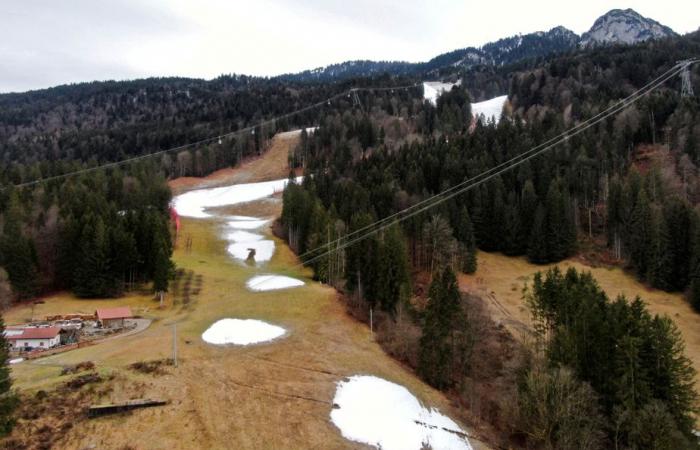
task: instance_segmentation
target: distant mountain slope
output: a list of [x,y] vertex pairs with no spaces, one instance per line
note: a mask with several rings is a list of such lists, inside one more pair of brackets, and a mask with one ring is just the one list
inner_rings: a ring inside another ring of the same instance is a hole
[[643,17],[635,11],[631,9],[622,10],[618,9],[614,9],[597,19],[591,29],[582,35],[580,45],[585,46],[616,43],[627,44],[632,44],[651,39],[657,39],[675,36],[677,35],[673,30],[651,19]]
[[516,35],[487,44],[480,48],[470,47],[456,50],[442,54],[426,62],[416,63],[397,61],[350,61],[309,70],[294,74],[286,74],[275,78],[286,81],[310,82],[341,80],[350,78],[374,76],[385,73],[393,75],[416,75],[434,72],[444,68],[455,67],[469,68],[479,65],[506,65],[526,59],[541,57],[573,50],[578,47],[579,37],[573,32],[563,27],[557,27],[547,32],[539,32],[523,35]]
[[352,78],[374,76],[385,73],[392,75],[436,75],[441,69],[458,68],[469,68],[480,65],[493,66],[503,66],[526,60],[550,56],[575,50],[580,47],[609,44],[632,44],[651,39],[658,39],[677,35],[673,30],[651,19],[646,18],[631,9],[613,9],[596,20],[591,29],[581,36],[562,26],[556,27],[546,32],[538,32],[504,38],[480,47],[469,47],[448,52],[437,56],[426,62],[414,63],[399,61],[350,61],[309,70],[294,74],[286,74],[275,78],[287,81],[309,82],[314,81],[334,81]]

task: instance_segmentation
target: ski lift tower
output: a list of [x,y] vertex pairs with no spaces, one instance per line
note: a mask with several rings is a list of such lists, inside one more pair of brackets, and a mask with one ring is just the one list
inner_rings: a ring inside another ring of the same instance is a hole
[[682,68],[681,74],[680,72],[682,82],[681,95],[683,97],[690,97],[694,96],[691,80],[691,76],[690,67],[694,61],[689,59],[688,60],[684,60],[677,62]]

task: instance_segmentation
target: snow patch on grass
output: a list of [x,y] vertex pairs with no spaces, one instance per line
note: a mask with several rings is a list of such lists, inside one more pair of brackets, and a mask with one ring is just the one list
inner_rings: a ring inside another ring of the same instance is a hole
[[263,275],[259,276],[256,276],[250,279],[246,284],[247,288],[253,291],[265,291],[290,288],[302,286],[306,283],[302,281],[294,278],[284,276],[272,275]]
[[244,230],[252,230],[260,228],[265,225],[269,222],[269,220],[257,219],[255,220],[232,220],[227,223],[228,226],[235,229]]
[[426,409],[420,403],[405,387],[374,376],[362,376],[358,375],[338,383],[334,402],[338,407],[331,411],[331,421],[339,428],[346,439],[374,446],[386,450],[419,450],[423,443],[428,443],[433,450],[471,450],[472,448],[458,424],[434,409]]
[[284,328],[262,321],[253,319],[235,319],[228,318],[219,320],[210,326],[202,335],[202,339],[210,344],[223,345],[230,344],[243,346],[257,343],[270,341],[284,335],[286,331]]
[[505,95],[485,101],[471,104],[472,115],[478,120],[482,120],[484,123],[492,120],[498,123],[501,117],[503,107],[509,96]]
[[256,241],[260,240],[264,238],[262,235],[245,231],[238,230],[227,234],[226,239],[232,242],[249,242]]
[[[271,196],[284,190],[289,180],[287,179],[281,179],[266,182],[243,184],[214,188],[202,189],[187,192],[177,196],[173,200],[173,206],[180,216],[199,218],[207,218],[213,216],[204,210],[208,208],[225,206],[248,202]],[[303,177],[298,177],[297,182],[301,181]]]

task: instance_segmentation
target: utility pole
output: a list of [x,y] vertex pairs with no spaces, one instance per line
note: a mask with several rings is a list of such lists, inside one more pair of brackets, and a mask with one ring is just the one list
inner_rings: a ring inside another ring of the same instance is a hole
[[176,330],[177,323],[173,323],[173,361],[174,367],[178,367],[177,350],[177,328]]
[[679,65],[682,65],[681,77],[682,82],[681,97],[689,97],[694,96],[693,88],[692,87],[690,67],[693,61],[689,59],[687,60],[679,61]]

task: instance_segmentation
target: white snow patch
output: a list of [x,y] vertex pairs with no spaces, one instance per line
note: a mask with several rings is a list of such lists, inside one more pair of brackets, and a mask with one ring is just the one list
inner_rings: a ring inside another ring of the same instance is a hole
[[249,230],[256,229],[260,228],[265,225],[270,221],[268,220],[256,219],[258,220],[231,220],[226,224],[232,228],[242,230]]
[[24,358],[13,358],[15,359],[11,359],[7,362],[12,365],[12,364],[16,364],[20,363],[24,361]]
[[245,261],[248,257],[249,253],[249,249],[254,249],[255,253],[254,258],[256,262],[262,262],[269,261],[273,256],[275,249],[275,243],[271,240],[256,240],[258,241],[235,242],[228,245],[227,250],[234,258]]
[[230,220],[239,221],[247,221],[258,220],[258,218],[256,217],[244,216],[232,215],[226,217],[230,219]]
[[[196,190],[187,192],[177,196],[173,200],[173,205],[180,216],[199,218],[203,218],[212,217],[204,210],[208,208],[224,206],[252,201],[271,196],[284,190],[289,180],[287,178],[265,182],[233,185],[231,186]],[[298,177],[296,181],[300,182],[303,177]]]
[[434,105],[436,105],[438,97],[444,93],[450,91],[453,86],[461,84],[460,82],[456,83],[432,82],[423,82],[423,88],[424,100],[428,100],[430,102]]
[[[302,130],[303,129],[296,129],[298,130],[293,130],[277,134],[276,137],[278,137],[284,139],[297,136],[301,134]],[[311,134],[315,132],[318,128],[319,127],[309,127],[305,128],[306,133],[310,135]]]
[[274,275],[262,275],[260,276],[256,276],[250,279],[246,284],[247,288],[253,291],[264,291],[282,289],[297,287],[305,285],[303,281],[291,277]]
[[287,332],[284,328],[261,321],[252,319],[236,319],[226,318],[217,321],[208,328],[202,335],[202,339],[208,343],[220,345],[230,344],[239,345],[246,345],[269,341],[278,338]]
[[429,443],[432,449],[472,450],[470,443],[458,433],[464,433],[457,423],[439,413],[436,409],[426,409],[419,402],[405,387],[374,376],[361,376],[357,375],[338,383],[334,403],[339,407],[331,411],[331,421],[338,427],[345,438],[357,442],[368,444],[384,450],[419,450],[423,443]]
[[252,242],[261,240],[265,237],[263,235],[238,230],[227,234],[226,239],[233,242]]
[[477,120],[482,120],[485,122],[492,120],[498,123],[501,117],[503,107],[509,96],[505,95],[485,101],[471,104],[472,114]]

